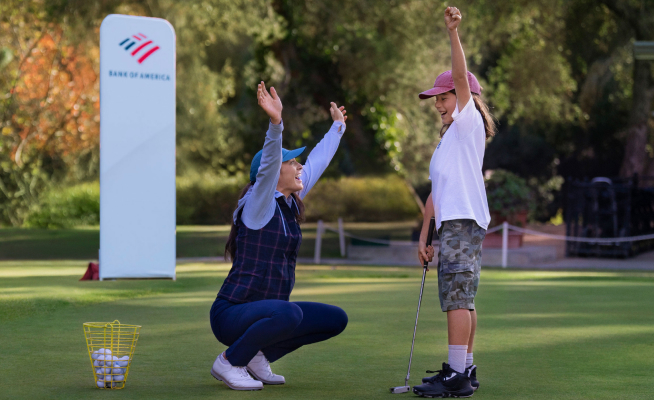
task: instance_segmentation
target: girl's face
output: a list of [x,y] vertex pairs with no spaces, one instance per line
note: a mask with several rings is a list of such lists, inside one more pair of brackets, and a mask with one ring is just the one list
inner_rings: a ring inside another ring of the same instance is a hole
[[300,178],[300,176],[303,166],[294,159],[282,163],[280,174],[277,186],[277,190],[287,196],[288,196],[292,193],[299,191],[303,189],[303,184]]
[[457,98],[455,94],[450,92],[446,92],[436,96],[435,107],[441,116],[442,123],[448,125],[453,123],[452,115],[456,107]]

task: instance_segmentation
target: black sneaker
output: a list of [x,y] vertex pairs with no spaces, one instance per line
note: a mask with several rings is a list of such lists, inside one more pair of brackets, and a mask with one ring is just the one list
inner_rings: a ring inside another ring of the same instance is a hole
[[472,386],[474,391],[478,390],[480,385],[478,380],[477,379],[476,374],[477,366],[475,365],[471,365],[470,367],[466,368],[466,370],[464,373],[468,375],[470,379],[471,385]]
[[429,380],[421,385],[413,386],[413,392],[417,395],[429,398],[443,398],[452,397],[456,398],[463,397],[471,397],[474,391],[467,373],[460,373],[452,369],[447,363],[443,363],[443,369],[435,372],[439,373],[431,378],[425,378]]
[[[477,366],[473,365],[466,368],[466,371],[464,373],[468,375],[470,379],[471,385],[475,392],[480,386],[476,376],[476,372]],[[430,382],[434,382],[438,375],[434,375],[436,376],[422,378],[422,382],[425,383]],[[431,373],[438,372],[442,373],[442,371],[429,371],[428,369],[427,373]]]
[[444,375],[444,371],[442,370],[435,371],[427,370],[426,373],[433,373],[437,372],[439,374],[430,377],[426,377],[422,378],[422,383],[432,383],[439,379],[439,377],[445,376]]

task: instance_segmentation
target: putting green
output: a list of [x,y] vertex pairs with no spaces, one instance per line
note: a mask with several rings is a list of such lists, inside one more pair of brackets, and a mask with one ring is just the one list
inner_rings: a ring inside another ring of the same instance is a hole
[[[268,386],[261,392],[233,392],[208,374],[214,357],[225,348],[213,338],[208,322],[209,308],[230,266],[223,264],[189,264],[178,266],[178,281],[134,280],[99,282],[77,282],[85,267],[78,261],[26,261],[22,262],[0,262],[0,399],[239,399],[248,398],[283,399],[325,399],[410,398],[413,394],[390,395],[387,388],[403,384],[410,347],[421,274],[420,268],[299,266],[293,299],[325,302],[343,307],[351,319],[345,333],[329,341],[303,348],[272,365],[275,372],[285,376],[288,384],[276,387]],[[478,299],[479,325],[475,353],[481,387],[474,397],[489,399],[577,399],[650,398],[654,392],[654,312],[654,273],[510,271],[484,269]],[[115,320],[143,326],[125,390],[103,391],[95,388],[82,331],[82,322]],[[438,369],[447,356],[445,317],[438,307],[435,274],[428,275],[416,342],[411,383],[418,384],[426,369]]]

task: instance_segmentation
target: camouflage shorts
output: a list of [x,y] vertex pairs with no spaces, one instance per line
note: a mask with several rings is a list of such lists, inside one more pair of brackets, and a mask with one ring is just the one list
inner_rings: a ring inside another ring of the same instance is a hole
[[442,312],[459,309],[475,309],[474,300],[479,284],[481,265],[481,247],[487,231],[480,227],[474,220],[464,219],[443,221],[439,232],[440,242],[438,276],[439,298]]

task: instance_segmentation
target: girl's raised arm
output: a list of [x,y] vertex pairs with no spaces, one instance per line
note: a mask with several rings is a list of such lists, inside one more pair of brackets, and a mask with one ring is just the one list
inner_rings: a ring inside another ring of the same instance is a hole
[[455,7],[447,7],[444,13],[445,22],[450,39],[451,45],[452,71],[452,75],[456,92],[458,108],[462,110],[470,99],[471,95],[470,89],[467,76],[467,68],[466,61],[462,46],[460,42],[457,29],[461,21],[462,16],[459,10]]

